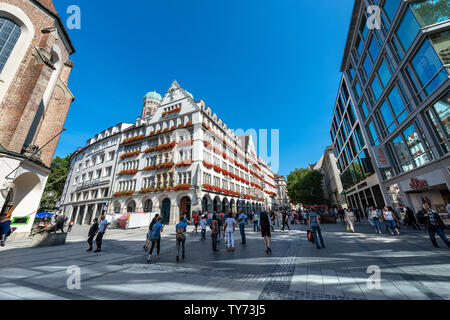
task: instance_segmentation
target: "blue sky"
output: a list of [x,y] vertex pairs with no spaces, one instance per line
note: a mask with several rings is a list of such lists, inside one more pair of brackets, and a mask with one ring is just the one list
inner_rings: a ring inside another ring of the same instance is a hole
[[81,9],[81,30],[68,30],[77,52],[71,57],[75,65],[69,80],[69,86],[76,98],[70,109],[65,126],[68,130],[62,135],[56,152],[56,156],[64,156],[83,146],[90,137],[120,122],[133,122],[140,115],[144,93],[155,90],[163,95],[174,80],[194,95],[195,99],[203,99],[232,129],[280,129],[280,165],[279,174],[286,175],[295,168],[301,168],[318,161],[327,145],[331,144],[329,130],[340,77],[340,67],[353,4],[353,0],[279,0],[148,0],[121,2],[101,0],[53,0],[64,22],[70,16],[66,12],[68,5],[77,4]]

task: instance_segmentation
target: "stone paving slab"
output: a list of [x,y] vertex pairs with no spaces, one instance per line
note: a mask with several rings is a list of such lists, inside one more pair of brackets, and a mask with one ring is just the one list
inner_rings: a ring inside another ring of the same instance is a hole
[[[247,227],[247,245],[241,245],[239,231],[235,232],[236,252],[226,252],[223,240],[219,244],[220,252],[212,252],[209,229],[206,240],[200,240],[200,234],[192,234],[193,227],[189,225],[186,246],[186,259],[180,265],[175,262],[175,251],[174,228],[166,228],[162,237],[161,259],[146,263],[147,254],[141,249],[145,241],[146,228],[130,230],[108,230],[104,239],[103,252],[99,254],[85,252],[87,245],[85,237],[88,228],[76,228],[69,234],[66,246],[46,248],[28,248],[27,241],[7,243],[7,247],[0,249],[0,267],[2,271],[0,278],[0,299],[115,299],[120,300],[127,299],[229,299],[233,300],[260,299],[322,300],[389,299],[450,299],[450,251],[444,248],[434,250],[424,232],[403,230],[400,237],[388,235],[376,236],[369,224],[356,225],[357,233],[347,233],[343,225],[325,225],[323,235],[327,248],[319,250],[306,240],[306,226],[293,225],[291,231],[273,231],[272,255],[266,255],[260,234]],[[381,290],[368,289],[366,268],[371,265],[377,265],[382,269]],[[67,266],[78,265],[81,269],[81,290],[70,290],[65,286],[68,277]]]

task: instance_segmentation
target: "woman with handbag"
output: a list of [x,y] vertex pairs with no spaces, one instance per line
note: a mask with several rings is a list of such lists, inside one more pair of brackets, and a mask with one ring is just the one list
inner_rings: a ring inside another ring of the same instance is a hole
[[355,219],[356,221],[355,215],[351,208],[349,208],[345,213],[345,219],[347,223],[347,231],[352,231],[354,234],[355,232],[354,225]]

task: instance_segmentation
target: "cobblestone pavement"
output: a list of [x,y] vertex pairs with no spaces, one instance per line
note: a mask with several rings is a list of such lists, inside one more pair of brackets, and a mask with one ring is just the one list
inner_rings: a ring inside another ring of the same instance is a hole
[[[318,250],[306,240],[306,226],[294,225],[291,231],[274,231],[271,255],[267,255],[260,234],[247,227],[247,244],[242,246],[239,231],[235,232],[235,252],[226,251],[222,238],[219,252],[212,252],[209,231],[206,240],[201,240],[200,234],[193,234],[193,228],[189,225],[186,246],[186,257],[182,263],[176,263],[174,227],[166,227],[161,243],[161,259],[146,263],[147,254],[142,249],[147,229],[123,230],[108,230],[104,238],[103,253],[85,252],[87,227],[77,226],[69,235],[66,245],[57,247],[29,248],[30,240],[10,242],[0,250],[0,299],[180,299],[197,300],[201,299],[262,300],[295,300],[450,299],[450,252],[441,241],[441,249],[433,248],[424,231],[404,230],[401,236],[375,235],[369,224],[356,225],[357,233],[353,234],[346,232],[343,224],[323,225],[323,232],[326,248]],[[379,289],[368,289],[367,284],[367,268],[375,264],[381,268],[381,284]],[[78,266],[81,271],[81,289],[71,289],[67,288],[67,281],[71,274],[67,272],[69,266]]]

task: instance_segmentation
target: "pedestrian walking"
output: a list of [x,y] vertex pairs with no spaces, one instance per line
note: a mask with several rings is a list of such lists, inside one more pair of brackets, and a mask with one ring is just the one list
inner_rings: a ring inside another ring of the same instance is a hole
[[195,234],[198,234],[198,230],[197,230],[199,225],[200,217],[198,213],[196,212],[195,212],[192,217],[194,224],[195,230]]
[[11,222],[12,222],[10,218],[12,211],[11,209],[9,213],[0,215],[0,244],[3,248],[6,244],[7,237],[11,234],[11,226],[10,228]]
[[342,224],[345,224],[345,210],[341,207],[339,207],[338,212],[338,216]]
[[347,231],[351,231],[350,230],[354,233],[355,231],[354,227],[354,223],[356,219],[354,213],[350,207],[349,209],[345,211],[345,219],[347,223]]
[[258,226],[258,217],[255,212],[252,212],[252,214],[253,228],[254,232],[257,232],[259,227]]
[[102,243],[103,237],[106,231],[106,229],[109,223],[104,215],[102,215],[100,220],[101,220],[99,229],[98,230],[97,236],[95,242],[96,240],[97,249],[94,251],[95,253],[103,251],[102,250]]
[[150,243],[150,234],[155,223],[156,223],[159,216],[159,214],[156,214],[150,223],[148,231],[146,237],[146,242],[143,248],[144,248],[144,251],[147,251]]
[[241,236],[241,240],[242,240],[241,244],[246,244],[245,229],[245,221],[246,217],[244,212],[243,214],[242,210],[238,218],[237,223],[238,223]]
[[234,231],[236,224],[236,222],[231,213],[225,221],[224,228],[224,230],[226,235],[226,239],[227,251],[231,251],[230,250],[234,251]]
[[288,214],[286,211],[283,211],[282,214],[282,229],[284,232],[285,228],[286,225],[289,230],[290,231],[291,231],[289,226],[288,219],[289,219]]
[[406,212],[408,227],[411,227],[415,229],[420,230],[420,226],[418,224],[415,216],[412,210],[408,207],[406,207]]
[[381,227],[380,213],[379,213],[377,209],[376,209],[372,206],[370,206],[369,211],[369,218],[377,234],[382,234]]
[[308,217],[308,224],[313,234],[314,242],[316,245],[317,249],[321,249],[320,245],[319,244],[319,239],[323,249],[325,247],[321,231],[320,216],[317,211],[313,209],[309,214]]
[[270,217],[268,213],[263,211],[260,215],[261,230],[261,234],[264,240],[264,244],[266,249],[266,253],[272,253],[272,251],[270,247],[271,237],[271,230],[272,222]]
[[211,223],[213,214],[211,213],[209,213],[208,216],[208,226],[211,226]]
[[211,220],[211,231],[212,247],[213,251],[219,251],[217,248],[218,236],[220,232],[220,230],[219,221],[217,215],[214,213]]
[[[163,231],[164,227],[161,223],[162,220],[161,217],[158,217],[155,224],[153,225],[152,230],[150,234],[150,240],[152,244],[147,261],[150,262],[151,260],[152,254],[155,247],[156,245],[157,250],[156,259],[160,259],[160,252],[161,232]],[[183,217],[183,231],[186,232],[186,226],[185,217]],[[181,222],[181,217],[180,220]]]
[[[224,220],[223,213],[219,213],[218,216],[219,225],[218,242],[220,242],[222,230],[224,224]],[[225,237],[225,232],[224,235]]]
[[[177,254],[176,259],[177,263],[179,262],[180,250],[181,248],[182,254],[182,259],[186,258],[185,257],[185,238],[186,240],[184,229],[185,231],[184,224],[184,218],[180,216],[180,220],[179,223],[175,226],[176,234],[176,244]],[[158,257],[159,255],[159,249],[158,251]],[[149,258],[150,260],[151,252],[150,254]],[[153,243],[152,245],[152,250],[153,248]]]
[[73,220],[72,219],[69,221],[68,228],[67,232],[71,232],[72,228],[74,224]]
[[206,229],[207,223],[206,216],[203,216],[201,220],[200,219],[201,233],[201,239],[207,240],[206,239]]
[[89,252],[93,250],[93,240],[99,229],[98,219],[97,218],[93,218],[93,223],[90,228],[88,234],[88,239],[87,241],[89,245],[89,249],[86,250]]
[[394,234],[393,230],[395,230],[398,236],[399,235],[400,235],[396,221],[396,217],[392,211],[386,206],[385,206],[383,210],[383,215],[386,226],[390,231],[393,236]]
[[450,248],[450,242],[447,237],[444,231],[445,229],[445,225],[441,217],[436,211],[431,209],[428,203],[424,202],[422,205],[422,209],[417,213],[417,218],[420,220],[418,221],[423,223],[428,231],[429,238],[432,243],[434,247],[439,248],[435,235],[438,234],[446,245]]

